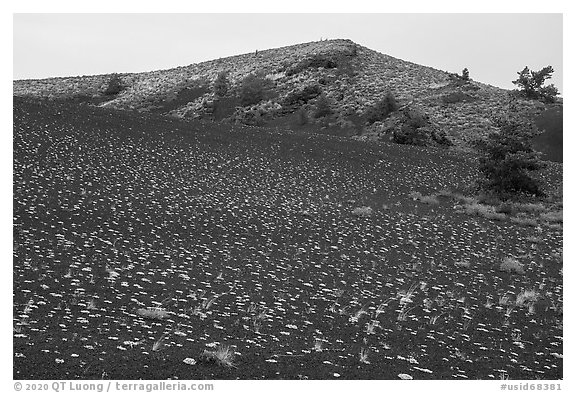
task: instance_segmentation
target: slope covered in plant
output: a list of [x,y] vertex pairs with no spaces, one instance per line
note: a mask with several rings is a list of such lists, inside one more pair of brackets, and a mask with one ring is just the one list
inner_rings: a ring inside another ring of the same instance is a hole
[[[395,96],[400,106],[410,105],[420,110],[429,117],[429,129],[447,136],[458,146],[467,146],[471,140],[487,134],[493,127],[491,118],[506,109],[508,91],[474,81],[464,82],[446,72],[408,62],[374,51],[348,40],[326,40],[261,51],[165,70],[132,74],[106,75],[14,81],[14,95],[72,99],[90,101],[107,107],[164,113],[185,118],[225,118],[246,123],[263,124],[299,111],[314,118],[316,102],[322,97],[328,100],[332,114],[323,121],[322,125],[357,130],[349,133],[368,139],[387,139],[391,131],[390,124],[380,121],[367,121],[370,110],[390,92]],[[257,75],[266,81],[267,93],[253,102],[239,100],[243,81],[250,75]],[[534,101],[523,100],[523,107],[528,116],[536,114],[544,110],[544,105]],[[119,76],[124,90],[113,96],[103,94],[109,87],[110,79]],[[215,95],[214,83],[222,72],[226,74],[228,84],[225,94]]]
[[[65,103],[15,98],[14,104],[13,220],[14,236],[13,374],[15,379],[439,379],[562,379],[563,330],[562,213],[537,204],[506,207],[519,212],[511,219],[472,201],[462,207],[440,190],[466,187],[476,176],[476,163],[464,155],[444,150],[366,142],[328,136],[181,119]],[[561,185],[561,166],[550,165],[541,176],[549,189]]]

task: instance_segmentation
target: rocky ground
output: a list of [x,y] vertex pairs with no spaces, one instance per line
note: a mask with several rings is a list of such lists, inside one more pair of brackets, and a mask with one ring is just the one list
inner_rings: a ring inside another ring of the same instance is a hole
[[[562,213],[546,212],[548,202],[561,207],[559,200],[523,206],[537,215],[467,214],[476,204],[463,207],[452,197],[476,178],[474,157],[439,149],[366,142],[279,128],[262,128],[174,118],[153,114],[110,109],[137,91],[136,86],[104,107],[14,98],[14,309],[14,379],[463,379],[559,379],[563,377]],[[562,189],[562,165],[550,165],[541,177],[547,191]],[[430,70],[422,84],[428,84],[439,72]],[[257,54],[264,60],[273,51]]]

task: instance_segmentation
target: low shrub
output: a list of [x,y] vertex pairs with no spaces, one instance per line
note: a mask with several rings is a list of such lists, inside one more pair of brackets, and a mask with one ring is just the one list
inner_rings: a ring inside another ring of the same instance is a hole
[[244,78],[241,84],[240,93],[240,102],[242,106],[249,106],[254,105],[262,101],[265,97],[265,92],[268,86],[268,82],[265,78],[258,76],[254,74],[250,74]]
[[321,94],[318,98],[316,102],[314,116],[315,118],[319,118],[328,116],[332,114],[333,112],[331,108],[331,104],[328,98],[327,98],[325,94]]
[[484,204],[486,205],[497,206],[501,204],[502,202],[496,194],[483,192],[478,195],[477,199],[478,203]]
[[505,221],[507,217],[506,216],[506,215],[502,213],[492,212],[488,212],[483,215],[483,217],[491,220],[498,221]]
[[309,123],[309,119],[307,111],[303,108],[301,108],[296,111],[296,119],[297,125],[302,126],[303,126]]
[[337,68],[338,64],[335,60],[328,57],[324,55],[317,54],[310,57],[304,59],[295,65],[291,67],[286,70],[286,76],[291,76],[299,73],[309,68],[319,68],[332,69]]
[[563,211],[554,211],[556,212],[551,212],[541,213],[540,215],[540,219],[548,223],[562,223],[563,221]]
[[516,210],[514,206],[514,204],[508,202],[504,202],[502,203],[496,207],[496,212],[505,214],[510,215],[511,215],[516,212]]
[[520,212],[535,213],[540,213],[545,211],[546,207],[541,203],[528,203],[522,204],[518,203],[514,205],[515,209]]
[[301,106],[305,104],[310,100],[316,98],[322,94],[322,90],[319,85],[315,84],[305,86],[302,90],[300,90],[291,92],[283,99],[282,103],[284,107],[297,106]]
[[437,193],[436,195],[440,197],[450,198],[454,198],[456,194],[455,192],[449,189],[443,189],[438,192]]
[[415,191],[411,191],[408,195],[411,199],[425,204],[439,204],[440,202],[437,197],[436,195],[425,196],[421,194],[422,193]]
[[397,101],[395,97],[391,91],[387,91],[384,97],[380,100],[373,106],[367,109],[365,113],[366,120],[369,126],[370,125],[378,121],[381,121],[385,119],[392,113],[398,110],[398,105]]
[[427,126],[429,125],[429,117],[420,109],[412,107],[409,107],[404,109],[400,128],[394,130],[393,137],[392,139],[395,143],[422,146],[428,145],[431,137],[431,133]]
[[499,269],[506,272],[511,273],[513,272],[519,274],[524,274],[525,272],[523,265],[517,260],[511,257],[505,257],[499,266]]
[[469,268],[471,266],[471,262],[469,261],[456,261],[454,264],[455,266],[465,268]]
[[347,60],[343,60],[339,61],[337,67],[336,72],[336,76],[338,77],[342,77],[346,76],[351,78],[355,76],[356,74],[355,68],[350,59],[345,59]]
[[548,223],[544,223],[545,226],[551,229],[556,230],[562,230],[563,228],[562,224],[556,224]]
[[492,213],[495,212],[494,208],[492,207],[474,202],[471,204],[467,204],[464,206],[464,210],[466,214],[471,215],[476,215],[481,216],[488,213]]
[[233,349],[229,346],[225,345],[219,345],[216,349],[212,351],[204,350],[202,355],[202,359],[213,362],[223,367],[230,368],[236,368],[236,364],[234,362],[234,357],[235,357]]
[[411,128],[402,126],[401,130],[396,130],[393,134],[392,140],[396,143],[401,144],[405,144],[419,146],[424,146],[428,145],[428,135],[420,129]]
[[144,318],[151,319],[159,319],[157,320],[163,319],[169,316],[169,313],[166,309],[157,307],[149,307],[147,308],[141,308],[136,311],[136,313]]
[[436,196],[432,195],[430,196],[422,196],[419,200],[419,202],[426,204],[430,204],[435,205],[440,203]]
[[441,97],[442,102],[446,104],[453,104],[463,102],[467,102],[476,100],[477,98],[471,95],[465,93],[461,91],[454,91],[456,92],[451,92]]
[[539,295],[537,291],[533,290],[524,290],[518,294],[515,303],[517,307],[530,306],[528,305],[533,304],[539,299]]
[[214,82],[213,88],[214,92],[217,97],[225,97],[228,92],[230,85],[228,78],[228,72],[224,71],[223,71],[218,74],[218,75]]
[[537,244],[543,244],[544,242],[544,240],[540,237],[534,236],[530,236],[526,238],[526,241],[530,243]]
[[463,195],[463,194],[458,193],[454,193],[453,196],[454,199],[465,205],[469,205],[477,203],[477,201],[475,198]]
[[474,202],[475,203],[464,205],[464,212],[469,215],[474,216],[478,216],[493,220],[501,221],[506,219],[506,215],[502,213],[497,212],[493,206],[481,204]]
[[411,199],[415,200],[419,200],[422,196],[421,192],[413,191],[408,194],[408,195]]
[[454,144],[452,140],[450,139],[445,131],[434,129],[436,130],[432,130],[431,135],[433,141],[440,145],[447,146],[453,146]]
[[511,216],[510,221],[520,225],[523,226],[527,226],[534,227],[538,226],[538,223],[536,219],[531,218],[524,216],[515,216],[517,217],[512,217]]
[[120,93],[124,88],[122,81],[118,74],[112,74],[108,82],[108,84],[104,92],[104,95],[110,96],[111,95],[116,95]]
[[352,212],[353,215],[363,217],[368,217],[372,215],[373,214],[373,210],[371,207],[363,206],[364,207],[359,207],[355,208]]

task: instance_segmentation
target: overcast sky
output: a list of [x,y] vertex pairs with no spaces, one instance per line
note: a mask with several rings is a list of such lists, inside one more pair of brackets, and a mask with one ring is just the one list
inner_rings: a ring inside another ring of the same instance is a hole
[[348,38],[361,45],[401,59],[451,72],[459,72],[467,66],[473,79],[505,88],[514,88],[511,82],[525,65],[536,71],[551,64],[555,71],[552,81],[562,92],[562,14],[14,14],[14,48],[13,79],[23,79],[121,72],[137,72],[170,68],[222,57],[327,38]]

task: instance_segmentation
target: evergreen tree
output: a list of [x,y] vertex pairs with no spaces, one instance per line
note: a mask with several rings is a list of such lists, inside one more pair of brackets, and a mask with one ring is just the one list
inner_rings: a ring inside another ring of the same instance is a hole
[[558,92],[557,88],[552,84],[544,86],[545,81],[551,78],[554,71],[552,66],[545,67],[539,71],[531,71],[527,66],[520,72],[518,72],[518,79],[517,79],[511,83],[517,85],[527,98],[536,99],[542,99],[547,102],[554,102]]
[[124,88],[122,84],[122,82],[118,74],[112,74],[109,80],[106,90],[104,91],[104,95],[116,95],[120,93]]
[[214,82],[214,92],[217,97],[225,97],[228,92],[229,88],[228,72],[224,71],[223,71],[218,74],[218,75]]
[[532,138],[537,135],[537,128],[520,116],[515,109],[513,102],[507,116],[493,120],[499,130],[489,134],[486,140],[477,141],[476,145],[481,155],[479,169],[483,176],[479,182],[482,188],[504,195],[524,192],[537,195],[544,195],[538,183],[529,173],[544,167],[544,163],[540,158],[540,154],[533,149]]
[[248,106],[253,105],[263,100],[264,97],[266,81],[264,79],[253,74],[250,74],[244,78],[240,90],[240,100],[242,106]]
[[316,106],[314,116],[317,118],[328,116],[332,114],[332,110],[330,106],[330,102],[328,98],[327,98],[325,94],[321,94],[318,98],[316,104]]
[[387,91],[384,97],[366,111],[366,119],[369,124],[386,119],[391,113],[398,110],[398,104],[395,97],[391,91]]

